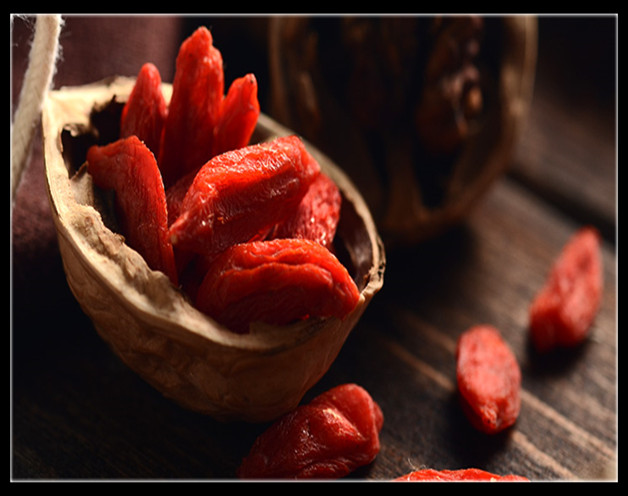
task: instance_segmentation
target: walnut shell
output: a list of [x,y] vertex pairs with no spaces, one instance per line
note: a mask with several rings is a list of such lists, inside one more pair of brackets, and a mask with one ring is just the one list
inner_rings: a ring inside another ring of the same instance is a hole
[[[48,193],[64,268],[69,286],[84,312],[90,317],[99,335],[126,364],[163,394],[186,408],[223,420],[268,421],[294,408],[306,393],[326,372],[368,304],[382,286],[386,255],[369,211],[359,192],[338,167],[307,142],[308,149],[319,160],[321,167],[338,185],[344,200],[337,235],[345,265],[350,269],[361,292],[359,304],[345,319],[313,319],[283,327],[258,325],[247,335],[234,334],[194,308],[179,289],[171,284],[165,274],[150,269],[140,255],[124,243],[123,237],[115,232],[106,201],[92,185],[91,178],[82,165],[87,147],[96,140],[114,139],[121,106],[130,93],[135,79],[118,77],[86,86],[62,88],[49,94],[42,114],[45,165]],[[262,113],[253,140],[260,141],[291,132]],[[164,83],[164,93],[169,100],[172,88]]]
[[[387,245],[414,244],[435,236],[462,220],[495,180],[506,170],[528,110],[533,90],[537,48],[537,22],[534,16],[511,16],[478,18],[474,16],[399,16],[317,17],[274,17],[269,24],[270,101],[272,117],[298,132],[341,165],[362,193]],[[449,81],[440,96],[429,83],[435,72],[447,70],[467,57],[473,61],[460,66],[460,81]],[[468,21],[478,32],[478,39],[465,38],[465,27],[457,27],[455,35],[439,44],[438,29],[445,22]],[[450,93],[463,90],[465,78],[474,85],[458,109],[451,109]],[[456,129],[438,136],[439,130],[450,115],[455,116]],[[418,108],[421,101],[429,109],[418,124]],[[460,115],[473,112],[473,119],[460,123]]]

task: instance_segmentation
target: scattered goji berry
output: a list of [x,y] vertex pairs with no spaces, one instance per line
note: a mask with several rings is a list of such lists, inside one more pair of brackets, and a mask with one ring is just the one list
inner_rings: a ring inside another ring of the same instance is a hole
[[219,118],[222,101],[224,97],[224,77],[222,55],[214,45],[212,35],[206,27],[198,27],[181,45],[177,57],[171,97],[168,110],[168,114],[164,127],[158,161],[166,188],[188,172],[202,166],[212,155],[214,129]]
[[364,388],[355,384],[344,384],[333,388],[319,395],[308,404],[299,406],[276,421],[256,439],[249,453],[243,460],[237,472],[240,479],[336,479],[346,476],[357,468],[371,463],[379,452],[380,446],[379,436],[384,419],[381,409]]
[[288,219],[277,225],[271,236],[275,238],[300,238],[313,240],[328,248],[332,246],[340,216],[342,198],[339,190],[335,183],[325,174],[321,172],[317,179],[313,183],[295,211]]
[[157,67],[150,63],[146,63],[141,68],[129,97],[122,110],[120,125],[120,137],[125,138],[135,134],[156,155],[158,154],[163,127],[168,111],[167,103],[163,95],[161,87],[161,77]]
[[521,370],[515,356],[496,328],[488,325],[479,325],[470,328],[461,335],[457,343],[456,358],[456,371],[457,383],[464,411],[474,427],[485,433],[494,434],[511,426],[516,422],[520,409]]
[[197,293],[196,306],[233,331],[241,333],[248,332],[250,323],[258,321],[276,325],[282,325],[310,317],[333,317],[344,318],[356,305],[360,297],[359,290],[346,269],[330,251],[314,241],[299,239],[279,239],[267,241],[257,241],[235,245],[225,250],[213,260]]
[[297,206],[320,171],[320,166],[308,152],[300,139],[295,136],[285,136],[269,142],[252,145],[218,155],[206,163],[197,173],[182,202],[180,217],[170,225],[171,240],[175,246],[201,254],[217,254],[233,244],[264,238],[273,226],[287,217]]
[[128,245],[138,251],[152,269],[164,272],[176,286],[177,278],[173,250],[168,234],[166,198],[161,176],[153,154],[137,136],[133,135],[102,146],[91,146],[87,153],[87,169],[93,178],[94,184],[103,189],[115,190],[115,203],[122,232]]
[[529,312],[529,325],[531,340],[537,350],[542,353],[561,346],[568,347],[577,345],[586,338],[597,313],[601,300],[603,285],[602,263],[600,251],[599,233],[593,227],[584,227],[577,231],[564,247],[551,269],[548,279],[531,304]]
[[461,482],[465,481],[488,482],[529,482],[529,479],[523,476],[511,474],[505,475],[498,475],[483,470],[472,468],[469,469],[445,470],[423,469],[411,472],[393,480],[403,482]]
[[257,123],[260,112],[260,107],[257,96],[257,80],[253,74],[248,74],[243,77],[234,80],[229,88],[226,97],[222,100],[219,117],[215,127],[213,141],[213,156],[248,145]]

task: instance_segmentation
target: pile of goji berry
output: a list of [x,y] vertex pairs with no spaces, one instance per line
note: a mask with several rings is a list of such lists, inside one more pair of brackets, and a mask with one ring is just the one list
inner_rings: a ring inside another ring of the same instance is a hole
[[115,208],[126,243],[141,254],[152,269],[162,271],[189,296],[194,305],[234,332],[246,333],[253,321],[281,325],[312,317],[344,317],[355,307],[360,297],[358,288],[345,267],[335,255],[333,243],[340,216],[342,197],[337,185],[325,174],[298,136],[286,136],[258,144],[249,144],[260,114],[255,75],[248,74],[233,81],[226,94],[222,57],[208,29],[201,26],[182,43],[177,56],[171,99],[166,103],[157,67],[147,62],[141,69],[121,115],[119,140],[89,148],[86,166],[96,186],[115,191]]
[[[127,243],[141,253],[150,267],[164,272],[174,284],[181,285],[199,308],[235,332],[246,333],[251,322],[260,321],[278,325],[313,316],[343,317],[355,307],[360,293],[346,269],[334,255],[333,243],[342,200],[338,187],[323,173],[298,136],[289,136],[254,145],[249,144],[260,111],[255,78],[251,73],[233,82],[225,97],[222,58],[205,27],[197,29],[181,46],[177,59],[171,102],[167,104],[162,93],[159,72],[151,63],[143,66],[122,112],[119,141],[88,149],[87,166],[97,187],[115,190],[117,215]],[[329,390],[277,420],[259,436],[236,473],[241,478],[339,478],[374,460],[380,449],[379,435],[385,420],[381,408],[361,386],[346,383]],[[575,346],[585,338],[597,312],[602,293],[602,271],[597,231],[584,227],[569,242],[553,266],[546,284],[530,306],[530,337],[539,352],[546,352],[557,346]],[[517,360],[497,329],[488,325],[476,325],[461,334],[456,351],[456,379],[464,411],[474,427],[491,435],[513,426],[519,416],[521,373]],[[399,477],[395,481],[528,481],[524,476],[496,475],[476,468],[454,470],[421,469]]]

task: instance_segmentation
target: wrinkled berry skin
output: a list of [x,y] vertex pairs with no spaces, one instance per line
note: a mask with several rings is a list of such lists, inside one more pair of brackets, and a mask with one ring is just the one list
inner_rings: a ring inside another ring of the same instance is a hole
[[133,135],[102,146],[91,146],[87,153],[87,169],[98,188],[116,191],[115,202],[118,219],[127,244],[139,252],[152,269],[164,272],[176,286],[178,280],[173,251],[168,235],[166,195],[160,173],[153,154],[137,136]]
[[337,186],[328,176],[321,172],[312,184],[294,213],[281,223],[277,225],[271,235],[275,238],[294,238],[309,239],[317,242],[329,249],[333,249],[333,242],[340,217],[342,202],[341,194]]
[[216,155],[248,145],[251,137],[255,129],[260,112],[260,107],[257,96],[258,90],[257,81],[254,74],[248,74],[233,81],[224,99],[222,100],[218,119],[214,129],[212,148],[212,156]]
[[213,137],[215,128],[219,120],[224,92],[224,76],[222,55],[214,45],[211,33],[205,26],[196,29],[180,46],[177,58],[168,115],[164,125],[160,151],[156,154],[166,188],[190,171],[197,169],[212,157],[214,142]]
[[203,165],[194,178],[181,203],[179,216],[170,227],[170,236],[173,243],[179,248],[203,255],[215,255],[234,244],[264,238],[275,225],[283,220],[295,210],[320,172],[320,166],[308,152],[303,143],[297,136],[285,136],[268,142],[252,145],[218,155]]
[[529,327],[531,340],[538,353],[545,353],[559,347],[573,347],[582,342],[587,336],[600,306],[603,288],[603,277],[599,235],[595,228],[585,227],[575,233],[563,249],[552,267],[546,283],[536,296],[529,309]]
[[140,70],[131,93],[122,111],[120,122],[120,139],[135,135],[152,151],[155,156],[159,153],[162,131],[168,112],[168,107],[161,88],[161,78],[158,69],[152,63],[145,63]]
[[312,317],[336,317],[342,319],[354,309],[360,298],[359,290],[346,269],[330,251],[315,241],[300,239],[279,239],[238,244],[227,249],[212,262],[197,292],[196,307],[236,333],[249,333],[249,325],[254,322],[262,322],[275,325],[284,325]]
[[381,409],[364,388],[354,384],[345,384],[333,388],[323,393],[306,405],[302,405],[279,419],[257,438],[249,453],[242,462],[236,475],[242,479],[336,479],[346,476],[357,468],[372,462],[380,449],[379,435],[384,419]]

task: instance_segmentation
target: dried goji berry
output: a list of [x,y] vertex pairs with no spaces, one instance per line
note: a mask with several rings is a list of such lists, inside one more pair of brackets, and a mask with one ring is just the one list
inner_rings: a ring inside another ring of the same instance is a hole
[[531,341],[539,352],[546,352],[558,346],[573,346],[583,341],[588,333],[597,313],[601,300],[603,285],[602,263],[599,243],[599,233],[593,227],[584,227],[574,234],[554,263],[544,287],[540,290],[531,305],[529,312]]
[[529,479],[523,476],[511,474],[505,475],[498,475],[483,470],[472,468],[469,469],[445,470],[423,469],[411,472],[394,480],[404,482],[454,482],[459,481],[494,482],[529,482]]
[[371,463],[379,452],[380,446],[379,436],[384,420],[381,409],[364,388],[355,384],[343,384],[323,393],[307,404],[298,407],[278,420],[259,436],[238,469],[237,474],[241,479],[336,479],[347,475],[359,467]]
[[277,225],[272,234],[272,238],[300,238],[313,240],[328,248],[332,247],[340,215],[342,199],[339,189],[333,181],[322,172],[311,186],[295,211],[288,219]]
[[257,96],[257,80],[253,74],[248,74],[243,77],[234,80],[221,104],[220,113],[214,132],[212,157],[216,155],[248,145],[257,123],[260,112],[260,107]]
[[177,58],[171,98],[169,105],[167,118],[164,127],[158,161],[164,180],[165,186],[168,187],[188,172],[202,166],[212,155],[214,127],[218,121],[222,101],[224,97],[224,77],[222,56],[219,50],[213,46],[213,38],[207,27],[199,27],[181,44]]
[[457,383],[464,410],[472,425],[483,432],[491,434],[501,431],[515,423],[520,410],[520,397],[521,371],[515,356],[496,328],[488,325],[478,325],[467,330],[459,337],[456,353],[456,371]]
[[278,239],[269,241],[258,241],[234,245],[216,257],[211,264],[197,294],[196,306],[233,331],[241,333],[248,332],[249,324],[256,321],[279,325],[310,317],[333,317],[344,318],[356,305],[360,297],[356,284],[340,261],[327,249],[314,241],[299,239]]
[[218,155],[205,164],[196,175],[182,202],[180,217],[170,225],[171,240],[177,247],[202,254],[217,254],[233,244],[265,237],[273,226],[287,217],[297,206],[320,171],[319,165],[307,151],[302,141],[297,136],[286,136],[268,142],[252,145]]
[[167,104],[161,89],[161,78],[158,70],[152,63],[146,63],[141,67],[131,93],[122,111],[120,125],[120,137],[124,138],[134,135],[138,136],[154,154],[158,154],[163,126],[168,113]]
[[161,271],[168,275],[173,283],[177,285],[177,277],[172,246],[168,238],[167,211],[165,193],[161,177],[153,154],[137,136],[126,137],[106,145],[90,147],[87,153],[87,169],[93,178],[94,184],[103,189],[111,189],[115,191],[115,202],[120,225],[127,244],[139,252],[152,269]]

